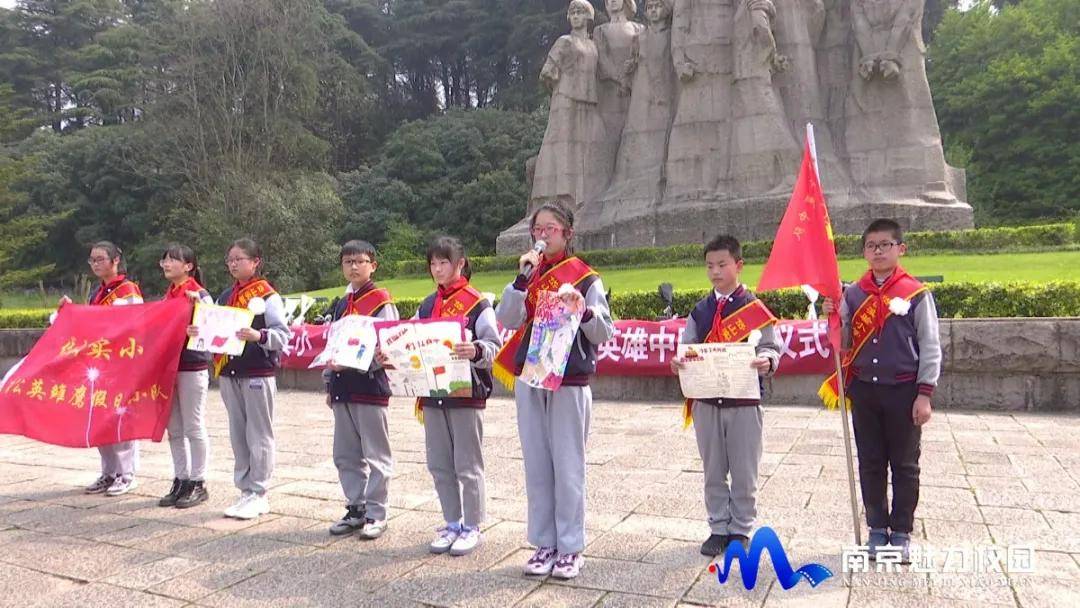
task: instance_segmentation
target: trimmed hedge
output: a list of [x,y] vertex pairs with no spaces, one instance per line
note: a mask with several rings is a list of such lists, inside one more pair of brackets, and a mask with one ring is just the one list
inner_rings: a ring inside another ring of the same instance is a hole
[[54,309],[0,309],[0,329],[43,328],[47,326],[49,317]]
[[[929,284],[937,305],[940,318],[1065,317],[1080,317],[1080,281],[1057,281],[1046,283],[1011,282],[1007,283],[951,283]],[[610,303],[615,319],[654,319],[663,313],[664,305],[655,291],[613,292]],[[783,318],[805,318],[808,302],[800,289],[786,289],[761,293],[760,297],[777,316]],[[46,326],[51,309],[0,309],[0,329],[29,328],[41,328]],[[697,301],[708,293],[707,289],[676,291],[674,306],[680,316],[686,316]],[[401,318],[409,318],[414,315],[422,300],[417,298],[395,300]],[[308,313],[308,321],[325,314],[330,302],[324,305],[315,305]]]
[[[985,228],[957,231],[929,232],[914,232],[904,235],[909,248],[909,255],[950,253],[997,253],[1008,251],[1059,249],[1080,246],[1080,225],[1072,222],[1030,226]],[[596,250],[577,253],[580,257],[591,265],[606,269],[637,266],[654,267],[701,264],[702,244],[685,244],[665,247]],[[428,271],[425,260],[407,260],[380,264],[380,272],[384,277],[426,276]],[[470,256],[470,264],[474,272],[516,270],[518,256]],[[836,235],[835,242],[837,255],[842,258],[858,258],[862,256],[860,235]],[[749,263],[765,262],[771,250],[772,241],[743,242],[743,257]]]

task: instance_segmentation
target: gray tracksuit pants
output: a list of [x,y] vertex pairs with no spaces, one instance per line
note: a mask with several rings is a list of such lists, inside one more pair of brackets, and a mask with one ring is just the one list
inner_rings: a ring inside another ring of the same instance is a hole
[[276,392],[276,377],[228,377],[222,376],[219,380],[221,394],[228,414],[231,446],[234,454],[234,483],[241,491],[262,495],[267,493],[274,466],[275,446],[273,427],[273,411]]
[[209,370],[180,371],[177,375],[173,404],[168,426],[169,444],[174,466],[174,476],[182,480],[204,481],[208,461],[209,443],[204,414],[209,382]]
[[343,491],[350,506],[364,506],[368,519],[385,520],[387,515],[388,485],[392,475],[393,463],[388,430],[388,410],[387,406],[355,403],[336,403],[331,407],[334,414],[334,430],[333,457]]
[[484,410],[469,407],[442,408],[429,406],[424,409],[425,441],[427,466],[433,477],[446,523],[462,522],[467,527],[478,528],[485,516],[485,494],[484,465],[482,449]]
[[738,534],[748,536],[755,522],[758,469],[762,454],[763,409],[759,406],[730,407],[723,408],[696,400],[692,407],[695,433],[704,471],[704,499],[712,534]]

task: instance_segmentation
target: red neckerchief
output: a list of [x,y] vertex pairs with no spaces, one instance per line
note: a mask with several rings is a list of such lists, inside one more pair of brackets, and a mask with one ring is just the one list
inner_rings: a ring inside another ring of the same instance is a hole
[[460,277],[444,288],[442,285],[438,285],[432,314],[434,318],[440,318],[441,316],[444,301],[455,293],[469,284],[468,278]]
[[875,306],[877,314],[875,314],[875,333],[880,333],[886,320],[888,309],[888,304],[886,300],[886,295],[894,285],[903,279],[908,278],[914,280],[902,267],[897,266],[890,277],[879,287],[874,280],[873,270],[869,270],[858,282],[858,286],[871,298],[875,298]]
[[186,297],[186,293],[190,291],[201,292],[204,288],[192,277],[188,277],[185,282],[178,285],[176,284],[171,284],[166,294],[165,299],[170,299]]
[[120,273],[116,278],[108,283],[102,281],[100,287],[95,296],[94,301],[90,304],[96,304],[102,300],[113,289],[114,289],[126,281],[126,275]]

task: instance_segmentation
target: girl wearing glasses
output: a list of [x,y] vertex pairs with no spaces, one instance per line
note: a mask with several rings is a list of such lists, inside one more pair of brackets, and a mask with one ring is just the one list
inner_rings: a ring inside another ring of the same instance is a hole
[[[209,449],[209,441],[204,419],[204,412],[208,389],[210,356],[208,352],[185,349],[181,354],[170,417],[168,424],[169,444],[174,466],[174,479],[170,491],[157,502],[162,507],[190,508],[206,501],[210,497],[204,485]],[[192,249],[184,245],[172,244],[163,252],[159,265],[169,286],[164,299],[186,298],[196,302],[213,304],[213,300],[203,285],[197,259]]]
[[[234,285],[219,296],[217,304],[250,309],[255,315],[252,326],[238,331],[236,336],[247,343],[240,356],[214,355],[214,367],[229,420],[230,440],[234,455],[234,483],[241,492],[239,500],[225,511],[225,516],[241,519],[254,519],[269,512],[267,492],[274,465],[275,444],[272,423],[276,385],[275,375],[280,352],[288,343],[291,333],[286,325],[283,300],[270,283],[260,276],[263,260],[261,248],[250,238],[236,240],[228,249],[225,260],[228,271],[235,281]],[[197,328],[191,326],[188,331],[189,336],[198,336]]]
[[[143,303],[142,293],[137,284],[127,278],[120,248],[108,241],[99,241],[92,246],[88,260],[91,270],[100,282],[92,291],[88,300],[88,305],[115,306]],[[98,479],[84,489],[87,494],[103,493],[107,496],[120,496],[136,488],[135,471],[138,460],[138,444],[135,440],[98,447],[101,461],[101,471]],[[70,298],[62,296],[59,306],[72,302]]]
[[[612,338],[614,328],[602,283],[598,274],[580,259],[572,255],[573,213],[556,203],[542,205],[532,216],[530,225],[533,240],[547,243],[541,254],[535,248],[519,258],[519,276],[505,288],[496,315],[504,327],[517,330],[496,356],[493,373],[504,383],[514,386],[519,434],[524,458],[528,512],[528,541],[538,548],[523,569],[526,574],[570,579],[577,576],[583,563],[581,553],[585,545],[585,447],[588,434],[592,399],[589,378],[596,370],[596,346]],[[535,305],[540,291],[558,291],[566,283],[575,288],[562,297],[569,303],[585,308],[560,388],[554,391],[535,388],[513,379],[521,374],[530,338]]]

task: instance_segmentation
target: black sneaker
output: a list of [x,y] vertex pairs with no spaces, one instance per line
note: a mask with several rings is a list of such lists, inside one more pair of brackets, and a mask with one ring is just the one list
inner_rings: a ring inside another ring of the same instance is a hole
[[741,544],[745,552],[749,547],[749,540],[748,536],[744,535],[737,534],[733,534],[728,536],[727,544],[726,542],[725,547],[725,553],[730,545],[736,543]]
[[174,478],[172,486],[169,492],[159,500],[158,505],[160,507],[172,507],[176,505],[178,499],[185,491],[187,487],[187,480],[181,480],[178,478]]
[[721,554],[728,543],[728,535],[711,534],[709,538],[703,543],[700,550],[703,555],[714,557]]
[[188,481],[186,489],[177,500],[175,506],[179,509],[184,509],[192,507],[207,501],[209,497],[208,489],[206,489],[203,481]]
[[347,535],[363,528],[366,521],[366,509],[362,506],[354,506],[350,505],[345,515],[337,522],[332,525],[329,530],[330,534],[337,536]]

